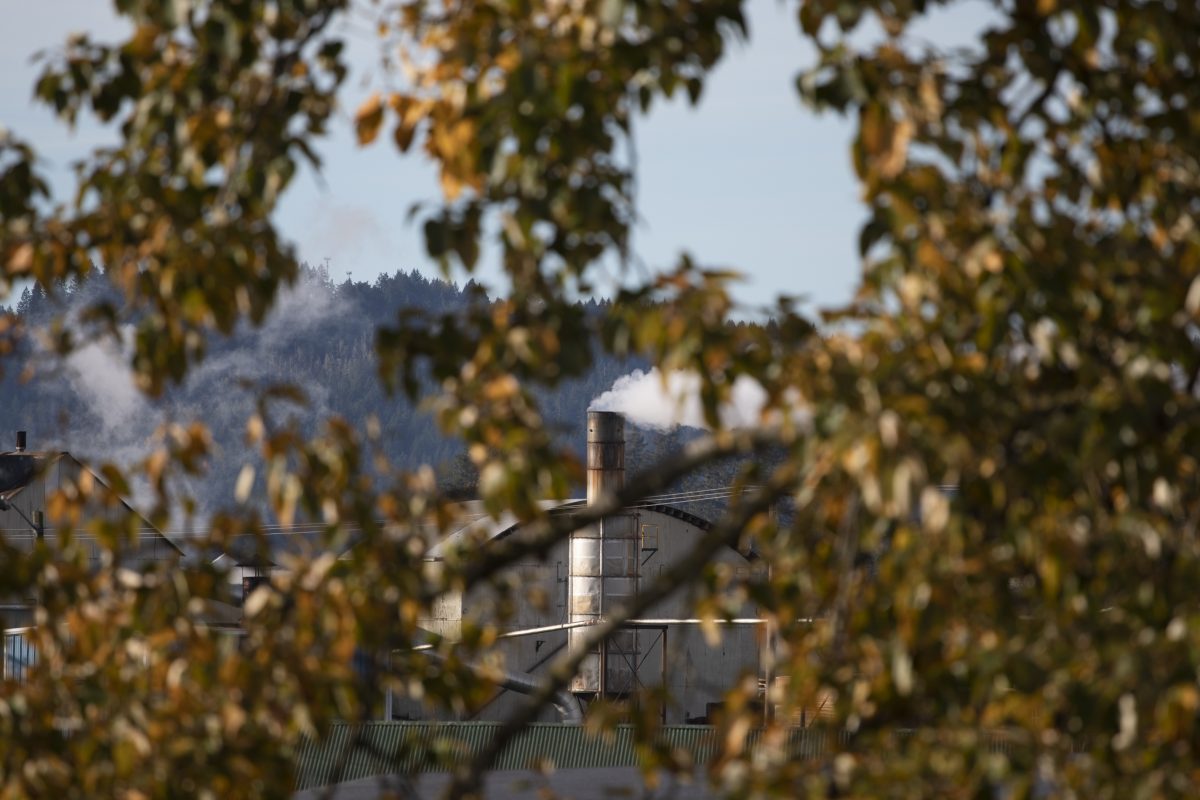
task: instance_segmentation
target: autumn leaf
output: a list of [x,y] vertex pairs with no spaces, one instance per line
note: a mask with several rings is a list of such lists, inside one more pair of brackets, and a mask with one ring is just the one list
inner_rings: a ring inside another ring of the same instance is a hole
[[911,120],[904,118],[897,122],[888,129],[889,137],[877,158],[877,168],[880,175],[886,179],[895,178],[904,168],[907,161],[909,143],[912,138],[915,128]]
[[355,127],[359,144],[364,145],[370,144],[377,136],[383,120],[384,109],[381,97],[378,93],[374,93],[360,106],[355,115]]
[[18,246],[9,257],[7,267],[9,272],[13,274],[23,274],[32,269],[33,263],[34,248],[31,243],[26,242]]

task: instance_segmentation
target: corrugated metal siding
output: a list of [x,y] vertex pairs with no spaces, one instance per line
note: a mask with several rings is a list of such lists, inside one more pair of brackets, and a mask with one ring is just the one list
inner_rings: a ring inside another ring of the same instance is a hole
[[[38,473],[10,501],[21,513],[11,509],[0,512],[0,533],[9,545],[23,551],[33,550],[37,536],[26,519],[32,519],[36,511],[46,512],[48,499],[58,492],[71,489],[76,486],[85,467],[70,453],[38,453],[33,455],[40,460]],[[136,547],[124,550],[122,554],[129,566],[137,566],[145,562],[176,559],[183,551],[143,518]],[[111,522],[122,521],[127,513],[135,513],[123,500],[110,505],[104,502],[103,491],[99,496],[86,503],[83,510],[83,520],[101,519]],[[75,533],[75,540],[89,547],[93,566],[97,566],[101,559],[100,549],[91,534],[80,530]],[[46,518],[45,540],[52,544],[58,534],[54,519]]]
[[15,680],[19,684],[25,683],[29,671],[37,665],[37,650],[26,637],[23,632],[5,631],[3,635],[3,664],[1,672],[3,678]]
[[[423,722],[372,722],[357,726],[336,724],[323,741],[307,740],[299,748],[297,758],[297,790],[381,775],[445,771],[477,755],[489,743],[500,724],[489,722],[455,723]],[[509,745],[494,764],[494,770],[523,770],[550,763],[557,769],[620,767],[638,766],[632,727],[623,725],[601,737],[591,736],[583,727],[554,724],[534,724]],[[708,763],[717,751],[713,727],[691,725],[662,727],[660,743],[670,748],[687,751],[698,766]],[[793,758],[812,758],[824,753],[827,733],[811,729],[792,729],[787,747]],[[750,733],[749,747],[756,747],[761,734]]]

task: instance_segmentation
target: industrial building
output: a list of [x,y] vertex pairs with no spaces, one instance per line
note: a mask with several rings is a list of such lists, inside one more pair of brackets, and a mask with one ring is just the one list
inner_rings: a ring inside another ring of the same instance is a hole
[[[149,562],[179,559],[183,554],[181,547],[155,528],[105,485],[102,480],[67,451],[37,452],[28,450],[26,431],[17,431],[15,449],[0,454],[0,534],[4,547],[21,552],[30,552],[41,542],[53,547],[61,531],[46,511],[51,504],[57,504],[73,522],[72,538],[86,549],[94,566],[100,564],[101,550],[92,534],[85,529],[85,521],[103,520],[116,524],[125,522],[132,516],[138,526],[136,536],[116,554],[121,564],[136,570]],[[4,627],[2,676],[20,678],[36,658],[36,654],[23,634],[33,622],[34,598],[5,594],[0,594],[0,622]],[[68,501],[79,501],[69,512]]]
[[[511,715],[524,684],[532,684],[557,654],[583,645],[590,626],[602,620],[607,611],[629,600],[646,583],[688,553],[711,523],[677,506],[651,501],[604,519],[599,525],[585,528],[555,546],[544,559],[531,557],[510,567],[513,580],[530,601],[516,603],[513,614],[499,621],[494,617],[495,591],[487,586],[444,598],[420,624],[437,636],[457,639],[464,620],[499,622],[504,633],[495,646],[510,677],[488,705],[462,718],[473,720],[501,720]],[[580,709],[596,698],[624,698],[643,688],[666,686],[669,699],[660,709],[665,725],[706,721],[714,706],[739,679],[759,674],[763,648],[759,610],[751,603],[740,609],[734,624],[721,625],[719,641],[710,644],[694,618],[694,591],[685,588],[669,596],[610,638],[605,646],[587,653],[569,692]],[[625,482],[624,419],[617,413],[592,411],[587,418],[587,498],[554,507],[551,513],[568,513],[621,488]],[[519,534],[519,526],[507,518],[496,522],[479,515],[431,550],[428,558],[435,563],[449,545],[466,536],[488,542]],[[727,547],[715,559],[736,574],[747,578],[764,566],[749,555]],[[391,698],[384,718],[423,719],[430,712],[415,701]]]
[[[506,675],[491,702],[453,720],[495,721],[507,718],[557,655],[586,646],[584,639],[592,626],[691,551],[711,523],[682,506],[652,499],[572,534],[541,558],[531,557],[510,566],[506,578],[523,589],[508,616],[498,617],[497,589],[486,585],[443,597],[420,624],[431,636],[458,639],[465,621],[497,624],[503,633],[487,660],[501,663]],[[581,670],[554,710],[547,710],[542,719],[579,721],[593,699],[631,697],[644,688],[665,687],[668,700],[659,708],[664,725],[705,722],[726,691],[744,677],[757,678],[763,656],[761,619],[752,603],[739,610],[735,624],[721,625],[719,641],[709,642],[694,617],[694,590],[682,588],[621,628],[605,645],[584,654]],[[0,530],[8,544],[28,551],[41,538],[52,544],[58,530],[45,524],[45,509],[55,496],[90,495],[81,513],[90,519],[124,520],[131,510],[70,454],[28,452],[22,433],[15,451],[0,454]],[[570,514],[625,485],[624,418],[612,412],[588,413],[586,498],[545,506],[551,514]],[[285,551],[310,552],[320,546],[321,534],[315,529],[240,542],[216,559],[229,568],[235,596],[247,594],[286,564]],[[426,556],[433,570],[450,547],[468,537],[486,549],[490,543],[521,534],[514,517],[491,518],[478,502],[461,505],[459,528],[431,547]],[[182,549],[144,520],[135,544],[120,555],[129,567],[182,556]],[[425,708],[419,701],[389,695],[380,712],[384,720],[450,719],[446,710]],[[31,598],[4,598],[4,624],[11,634],[31,622]],[[727,547],[714,560],[747,579],[764,566],[750,555]],[[98,562],[101,551],[83,534],[82,539]],[[10,634],[6,657],[22,644]]]
[[[718,641],[707,640],[695,616],[695,588],[682,588],[619,629],[603,646],[590,649],[585,637],[593,626],[692,551],[711,523],[667,498],[651,498],[570,535],[542,557],[529,557],[510,566],[501,578],[522,590],[512,595],[511,614],[497,615],[499,589],[487,585],[444,596],[420,623],[430,636],[459,639],[465,623],[495,623],[503,633],[484,658],[504,673],[492,698],[464,713],[424,706],[419,700],[387,694],[380,706],[380,736],[406,735],[418,725],[435,739],[493,730],[496,723],[509,718],[539,682],[557,656],[582,648],[582,667],[573,682],[541,715],[540,722],[566,724],[534,726],[549,739],[534,744],[533,762],[519,757],[514,763],[520,770],[533,763],[557,763],[565,769],[576,765],[559,750],[577,750],[604,765],[634,763],[631,750],[607,755],[603,744],[571,734],[596,699],[633,699],[644,689],[666,689],[649,694],[666,731],[708,753],[713,728],[705,726],[727,691],[741,680],[757,680],[769,652],[764,649],[764,625],[753,603],[740,608],[733,623],[720,625]],[[41,540],[52,545],[59,531],[47,522],[46,509],[55,507],[56,497],[88,497],[80,509],[80,520],[125,520],[132,510],[69,452],[29,453],[22,434],[14,451],[0,454],[0,532],[6,544],[28,552]],[[244,597],[289,563],[288,553],[314,555],[323,547],[322,525],[235,539],[228,552],[208,556],[227,567],[233,595]],[[587,497],[543,506],[548,513],[570,515],[622,488],[625,482],[624,419],[618,414],[592,411],[587,418]],[[520,524],[510,514],[494,520],[477,501],[460,505],[458,528],[434,543],[427,552],[427,566],[433,570],[455,544],[467,541],[482,547],[521,534]],[[4,677],[20,680],[37,664],[37,654],[23,633],[32,622],[32,598],[4,598]],[[144,520],[135,543],[119,555],[131,568],[166,559],[185,565],[181,548]],[[747,580],[766,567],[751,554],[725,547],[713,561]],[[304,786],[322,784],[333,779],[303,757],[297,762]],[[208,622],[236,632],[240,610],[213,603],[222,612]],[[362,765],[353,777],[395,772],[397,761],[386,759]],[[80,538],[99,563],[101,551],[84,535]],[[314,743],[303,752],[316,758],[327,744]],[[480,727],[436,724],[444,722],[471,723]],[[353,532],[344,541],[353,548]]]
[[[499,660],[505,675],[494,697],[482,707],[459,715],[411,699],[389,694],[379,713],[384,720],[496,721],[508,718],[556,657],[580,645],[589,628],[692,550],[698,538],[710,528],[710,521],[689,511],[687,505],[651,499],[560,541],[544,557],[530,556],[509,566],[499,580],[521,588],[507,605],[511,613],[499,615],[498,589],[488,585],[442,596],[418,624],[433,638],[459,640],[465,622],[496,625],[502,636],[484,657],[492,666]],[[731,622],[719,626],[719,641],[710,644],[695,617],[695,590],[684,588],[664,599],[610,638],[605,646],[585,655],[581,669],[569,691],[541,715],[544,721],[578,721],[595,698],[623,699],[642,689],[666,687],[669,700],[659,710],[664,724],[705,723],[725,692],[743,678],[758,679],[763,662],[763,623],[754,604],[746,603]],[[227,568],[233,596],[243,596],[285,568],[289,555],[316,555],[321,548],[323,525],[299,526],[258,536],[237,536],[217,562]],[[587,497],[543,506],[549,514],[570,514],[625,485],[625,422],[621,414],[589,411],[587,431]],[[452,548],[467,542],[486,558],[488,545],[521,533],[519,522],[509,513],[493,519],[479,501],[468,501],[457,506],[457,528],[443,535],[432,522],[423,534],[442,537],[425,554],[432,571]],[[715,558],[736,576],[748,579],[766,566],[750,554],[725,547]],[[352,533],[345,540],[349,550],[357,538]]]
[[100,564],[101,549],[86,528],[87,523],[99,520],[115,524],[127,524],[130,518],[136,521],[137,529],[134,539],[114,553],[123,565],[135,570],[149,562],[176,560],[184,554],[183,549],[130,507],[127,502],[109,489],[99,477],[67,451],[38,452],[27,449],[27,433],[19,430],[16,437],[16,447],[11,451],[0,453],[0,535],[7,546],[22,552],[30,552],[40,540],[53,546],[59,535],[59,529],[53,520],[47,524],[49,504],[57,504],[61,514],[71,521],[73,540],[87,548],[94,565]]

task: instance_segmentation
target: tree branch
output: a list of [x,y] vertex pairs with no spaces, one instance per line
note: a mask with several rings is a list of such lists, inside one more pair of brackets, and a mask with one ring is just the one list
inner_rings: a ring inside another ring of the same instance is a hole
[[854,557],[858,548],[859,527],[857,523],[858,509],[858,495],[854,494],[851,498],[843,514],[837,541],[838,580],[834,606],[831,616],[831,625],[834,635],[831,649],[835,660],[839,660],[845,639],[845,624],[850,604],[853,567]]
[[[709,462],[721,458],[758,452],[772,445],[788,445],[796,438],[776,426],[758,429],[721,432],[687,447],[680,457],[669,462],[657,465],[638,475],[619,492],[606,494],[596,503],[568,515],[548,515],[523,526],[520,535],[490,542],[485,558],[477,558],[452,575],[467,587],[476,585],[526,556],[544,556],[557,543],[574,532],[595,523],[669,487],[673,482]],[[427,604],[443,593],[450,587],[441,585],[426,591],[422,599]]]

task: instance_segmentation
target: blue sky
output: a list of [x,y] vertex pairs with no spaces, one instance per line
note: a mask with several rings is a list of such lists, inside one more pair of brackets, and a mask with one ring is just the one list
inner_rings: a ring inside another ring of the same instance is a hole
[[[637,125],[639,208],[642,219],[633,241],[642,261],[653,270],[671,265],[685,249],[702,264],[738,269],[748,278],[734,294],[746,304],[764,304],[780,293],[806,296],[818,307],[847,301],[858,277],[857,230],[864,217],[849,159],[850,124],[835,116],[819,117],[801,106],[794,90],[794,77],[813,57],[797,30],[794,3],[749,0],[751,41],[733,44],[712,77],[697,109],[682,101],[660,104]],[[334,279],[373,280],[378,273],[415,268],[432,275],[438,270],[425,256],[418,228],[405,220],[411,203],[437,198],[436,174],[420,154],[401,157],[386,142],[361,150],[355,143],[350,119],[358,99],[369,91],[377,49],[372,36],[361,23],[345,32],[351,41],[353,69],[334,133],[317,147],[326,161],[320,177],[302,173],[282,201],[277,222],[304,260],[317,264],[327,261]],[[7,24],[0,28],[0,124],[36,143],[60,191],[70,191],[69,164],[113,135],[86,121],[71,134],[30,98],[37,68],[29,62],[33,52],[59,44],[73,31],[87,31],[96,39],[119,37],[125,28],[107,5],[96,0],[41,0],[7,9]],[[958,12],[941,14],[920,32],[941,44],[968,42],[982,25],[981,2],[968,0]],[[498,285],[497,271],[485,264],[480,273],[485,284]]]

